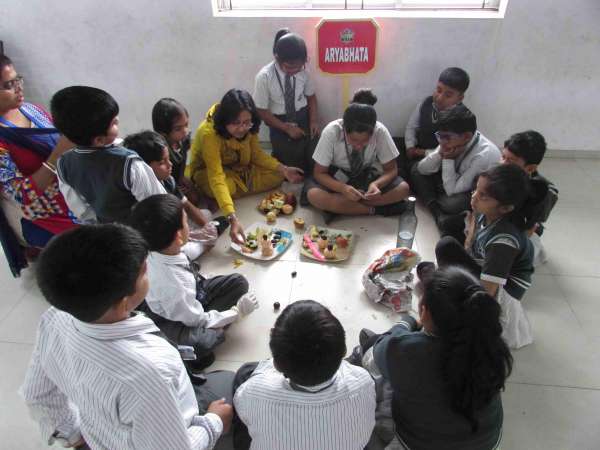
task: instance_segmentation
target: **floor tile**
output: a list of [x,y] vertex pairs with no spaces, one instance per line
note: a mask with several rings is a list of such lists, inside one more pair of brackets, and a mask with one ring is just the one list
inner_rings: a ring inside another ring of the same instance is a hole
[[[590,209],[578,207],[565,207],[558,205],[553,212],[542,238],[548,255],[548,261],[544,269],[553,274],[560,275],[589,276],[600,277],[600,241],[597,237],[598,229],[600,222],[600,209]],[[595,192],[600,192],[600,186]]]
[[23,383],[24,375],[28,366],[32,349],[32,345],[0,343],[0,360],[3,361],[2,368],[2,375],[0,379],[0,433],[2,440],[0,447],[7,449],[40,450],[49,448],[42,440],[37,424],[31,419],[27,408],[17,391]]
[[[291,301],[307,299],[315,300],[327,306],[340,321],[345,328],[357,330],[368,328],[378,332],[383,332],[390,328],[398,319],[398,315],[394,313],[387,307],[376,304],[368,298],[364,291],[361,279],[366,268],[348,267],[340,267],[332,265],[322,265],[300,262],[296,268],[298,275],[294,281],[291,296]],[[354,344],[356,344],[358,334],[355,334]]]
[[543,161],[540,167],[540,173],[555,184],[559,191],[559,198],[557,206],[571,207],[600,208],[600,198],[597,194],[600,190],[600,179],[597,173],[593,176],[591,176],[598,161],[591,160],[559,159],[548,159]]
[[539,275],[534,278],[534,283],[523,299],[524,306],[533,327],[534,343],[514,352],[514,368],[511,381],[540,384],[594,388],[600,388],[600,354],[594,344],[582,333],[581,326],[555,278],[547,275]]
[[34,276],[34,272],[31,267],[23,270],[20,278],[14,278],[11,273],[7,262],[2,253],[0,253],[0,323],[29,290],[33,289],[36,285]]
[[220,370],[226,370],[230,371],[235,372],[244,364],[244,362],[238,361],[216,360],[210,367],[206,369],[208,372]]
[[556,277],[556,281],[569,305],[570,305],[586,337],[591,338],[600,338],[600,307],[599,303],[600,293],[600,278],[576,277]]
[[600,430],[597,419],[600,408],[600,391],[509,383],[503,396],[504,422],[503,441],[501,445],[502,450],[568,450],[572,449],[595,450],[600,442]]
[[268,341],[269,333],[278,313],[273,306],[274,302],[280,302],[280,310],[287,306],[290,296],[291,288],[293,279],[291,275],[297,266],[295,262],[280,261],[276,263],[268,263],[249,261],[239,267],[238,272],[246,276],[250,283],[250,290],[255,292],[260,303],[260,307],[251,314],[232,324],[226,333],[226,341],[217,348],[216,354],[217,360],[240,361],[253,361],[269,357]]
[[600,181],[600,159],[595,159],[591,158],[585,159],[581,158],[575,160],[577,166],[585,172],[586,176]]
[[23,297],[0,324],[0,341],[31,344],[35,343],[36,333],[40,316],[48,309],[49,305],[45,300],[37,288],[27,293]]

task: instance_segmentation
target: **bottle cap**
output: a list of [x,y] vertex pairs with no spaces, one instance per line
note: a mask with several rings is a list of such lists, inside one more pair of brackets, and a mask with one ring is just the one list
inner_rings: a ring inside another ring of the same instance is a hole
[[402,231],[398,233],[398,237],[401,239],[405,240],[409,240],[413,238],[413,233],[412,233],[409,231]]

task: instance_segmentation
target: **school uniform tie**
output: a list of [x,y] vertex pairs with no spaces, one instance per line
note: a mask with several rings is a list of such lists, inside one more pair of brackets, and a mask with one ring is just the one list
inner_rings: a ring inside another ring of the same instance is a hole
[[206,292],[204,288],[204,281],[207,279],[200,274],[200,266],[198,263],[190,261],[186,268],[194,275],[196,286],[196,299],[205,306],[207,303]]
[[364,151],[352,149],[349,153],[350,173],[350,178],[354,178],[359,176],[362,171],[364,162]]
[[292,76],[286,73],[285,79],[285,83],[284,98],[285,104],[286,122],[296,123],[295,97],[295,89],[293,88],[291,80]]

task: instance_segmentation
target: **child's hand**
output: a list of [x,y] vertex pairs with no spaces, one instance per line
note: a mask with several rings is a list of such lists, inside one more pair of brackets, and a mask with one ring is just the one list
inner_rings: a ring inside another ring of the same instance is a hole
[[193,183],[190,179],[186,177],[182,177],[179,181],[178,187],[181,191],[188,199],[192,204],[197,205],[199,202],[200,198],[196,189]]
[[345,197],[352,201],[355,201],[364,200],[365,198],[364,194],[357,190],[357,189],[350,185],[346,185],[342,193]]
[[381,194],[381,191],[375,183],[371,183],[368,188],[367,192],[364,195],[366,199],[368,199],[372,198]]
[[242,226],[237,219],[231,220],[230,232],[229,232],[231,240],[241,246],[245,244],[245,236],[244,231]]
[[466,228],[465,232],[466,234],[465,245],[465,249],[469,249],[473,241],[475,233],[475,216],[472,211],[468,211],[465,218]]
[[231,423],[233,416],[233,410],[232,406],[226,403],[224,398],[219,400],[214,401],[209,404],[207,411],[207,413],[213,413],[219,416],[223,424],[223,433],[227,433],[230,429]]
[[531,237],[537,230],[539,226],[539,225],[537,222],[534,226],[527,230],[527,233],[528,237]]
[[299,183],[303,180],[304,172],[301,168],[293,167],[283,166],[281,170],[284,177],[291,183]]
[[259,307],[259,303],[254,293],[246,293],[239,299],[236,305],[237,309],[242,317],[251,313]]
[[305,136],[305,132],[299,127],[295,124],[291,123],[287,123],[286,126],[285,131],[291,139],[299,139]]
[[210,222],[200,229],[190,231],[189,235],[191,239],[210,245],[214,245],[217,238],[218,238],[218,234],[216,226]]
[[320,128],[318,122],[311,122],[310,125],[310,132],[311,138],[315,138],[315,137],[319,136],[320,132]]
[[70,445],[66,448],[71,448],[85,450],[89,450],[90,448],[87,444],[83,437],[82,437],[75,443],[72,445]]
[[420,158],[425,156],[425,149],[424,149],[417,147],[411,147],[406,150],[406,153],[409,159],[413,159]]

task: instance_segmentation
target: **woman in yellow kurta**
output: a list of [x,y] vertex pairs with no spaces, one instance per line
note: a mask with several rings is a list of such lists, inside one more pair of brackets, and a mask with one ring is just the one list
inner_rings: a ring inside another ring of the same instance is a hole
[[284,178],[291,182],[301,182],[303,173],[301,169],[285,166],[261,149],[258,139],[258,133],[261,123],[253,99],[247,91],[232,89],[226,93],[220,103],[212,106],[197,130],[191,146],[191,161],[186,174],[205,194],[216,199],[220,208],[227,217],[231,225],[230,235],[233,241],[242,244],[245,239],[243,228],[235,214],[233,199],[245,195],[270,190],[281,184]]

